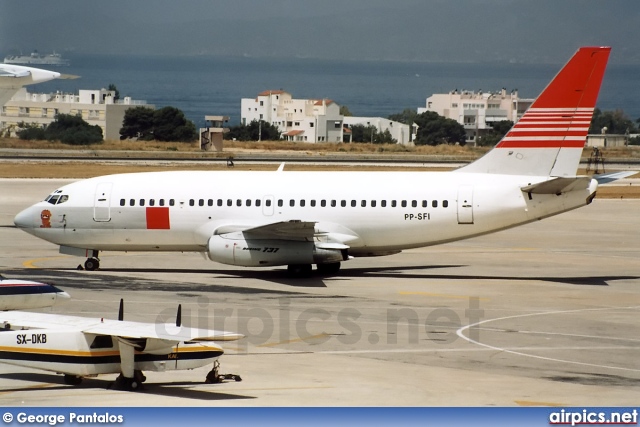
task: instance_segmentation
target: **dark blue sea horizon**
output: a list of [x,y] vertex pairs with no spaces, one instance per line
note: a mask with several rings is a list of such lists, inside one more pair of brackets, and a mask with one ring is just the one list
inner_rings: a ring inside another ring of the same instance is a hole
[[[281,89],[291,93],[294,98],[328,98],[349,109],[356,116],[386,117],[408,108],[415,109],[425,106],[426,98],[434,93],[445,93],[453,89],[480,90],[493,92],[505,88],[509,91],[518,90],[520,97],[535,99],[562,66],[549,64],[433,63],[377,61],[346,61],[298,58],[206,57],[138,56],[126,55],[76,55],[68,55],[72,66],[57,69],[63,73],[79,75],[79,79],[53,81],[29,87],[30,92],[76,92],[81,89],[101,89],[113,83],[117,86],[121,97],[128,96],[135,100],[142,100],[157,107],[172,106],[179,108],[199,127],[204,125],[204,115],[228,115],[232,125],[240,122],[240,98],[252,98],[264,90]],[[640,65],[626,65],[610,64],[605,75],[597,106],[603,110],[623,110],[632,121],[640,118],[640,100],[633,89],[640,87]]]

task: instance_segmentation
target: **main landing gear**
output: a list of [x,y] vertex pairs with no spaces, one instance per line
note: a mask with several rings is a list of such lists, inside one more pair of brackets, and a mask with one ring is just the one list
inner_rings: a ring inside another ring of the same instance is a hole
[[135,370],[133,378],[126,377],[121,373],[116,379],[109,387],[116,390],[129,391],[135,391],[143,389],[142,383],[146,381],[146,377],[141,370]]
[[214,363],[213,368],[207,375],[205,381],[206,384],[214,384],[221,383],[228,380],[233,380],[237,382],[243,381],[239,375],[233,374],[219,374],[219,370],[220,364],[218,360],[215,360]]

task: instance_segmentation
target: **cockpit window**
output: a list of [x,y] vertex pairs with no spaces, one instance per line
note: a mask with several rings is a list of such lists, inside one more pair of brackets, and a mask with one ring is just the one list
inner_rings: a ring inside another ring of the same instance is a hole
[[50,203],[51,204],[55,205],[58,200],[59,196],[58,194],[53,194],[55,195],[51,195],[46,201]]
[[58,204],[64,203],[64,202],[68,201],[69,196],[67,195],[61,195],[58,200],[57,203]]

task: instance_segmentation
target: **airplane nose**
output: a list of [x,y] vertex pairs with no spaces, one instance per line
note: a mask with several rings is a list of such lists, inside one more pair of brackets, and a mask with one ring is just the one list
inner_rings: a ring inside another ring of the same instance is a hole
[[14,219],[14,223],[18,228],[25,229],[29,229],[34,227],[35,217],[34,213],[32,208],[27,208],[22,211],[16,215]]
[[71,298],[71,297],[68,293],[64,291],[61,291],[56,293],[57,300],[67,300]]

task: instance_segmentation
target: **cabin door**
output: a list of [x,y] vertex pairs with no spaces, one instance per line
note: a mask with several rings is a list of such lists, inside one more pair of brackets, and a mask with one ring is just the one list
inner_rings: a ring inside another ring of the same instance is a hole
[[112,183],[104,182],[106,183],[99,183],[96,188],[95,196],[94,201],[94,221],[99,222],[107,222],[111,220],[110,213],[110,200],[112,185]]
[[473,207],[473,186],[467,185],[459,187],[458,191],[457,204],[457,208],[458,224],[474,224]]

